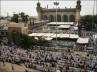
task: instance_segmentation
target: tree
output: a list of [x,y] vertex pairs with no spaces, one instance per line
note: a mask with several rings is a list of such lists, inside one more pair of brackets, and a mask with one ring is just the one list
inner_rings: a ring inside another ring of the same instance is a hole
[[[12,32],[12,34],[11,32],[9,37],[11,38],[8,38],[10,42],[12,42],[16,45],[22,48],[28,49],[26,48],[31,48],[34,43],[33,44],[34,39],[33,41],[34,38],[27,36],[27,35],[16,32]],[[11,40],[10,41],[10,39],[11,39]]]
[[19,15],[18,14],[14,14],[12,18],[11,17],[11,21],[18,23],[18,19]]
[[14,14],[12,18],[11,17],[11,21],[18,23],[18,19],[19,15],[20,15],[22,19],[22,23],[23,22],[27,23],[29,15],[27,15],[23,12],[22,12],[18,14]]
[[40,46],[48,46],[49,42],[43,38],[42,37],[38,37],[37,45]]
[[89,30],[89,31],[97,28],[97,15],[91,16],[93,15],[84,15],[86,16],[82,16],[81,19],[81,24],[84,26],[85,30]]
[[24,49],[31,48],[33,44],[32,38],[26,35],[22,35],[21,40],[21,47],[26,48]]
[[48,41],[41,37],[38,37],[38,40],[33,37],[29,37],[28,35],[22,34],[18,32],[13,32],[9,34],[9,38],[8,38],[10,42],[12,42],[16,45],[22,48],[27,49],[32,48],[34,46],[48,46]]
[[24,20],[25,23],[27,23],[28,19],[29,16],[27,15],[25,15]]
[[2,19],[4,19],[4,17],[0,17],[0,21]]

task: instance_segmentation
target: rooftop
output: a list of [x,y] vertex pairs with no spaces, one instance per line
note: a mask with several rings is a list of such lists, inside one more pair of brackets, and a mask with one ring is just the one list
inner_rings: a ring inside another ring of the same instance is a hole
[[8,26],[9,27],[24,27],[25,24],[23,23],[20,24],[20,23],[11,22]]
[[[63,11],[68,12],[75,12],[76,10],[76,8],[66,8],[62,9],[58,8],[57,11],[60,12],[65,12]],[[50,12],[55,12],[56,11],[55,7],[54,9],[48,9],[42,8],[42,12],[43,11],[47,12],[45,11]]]

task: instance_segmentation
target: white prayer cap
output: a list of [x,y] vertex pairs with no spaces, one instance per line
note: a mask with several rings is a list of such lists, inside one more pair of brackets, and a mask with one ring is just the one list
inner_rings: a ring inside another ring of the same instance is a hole
[[62,72],[59,70],[55,71],[58,72]]

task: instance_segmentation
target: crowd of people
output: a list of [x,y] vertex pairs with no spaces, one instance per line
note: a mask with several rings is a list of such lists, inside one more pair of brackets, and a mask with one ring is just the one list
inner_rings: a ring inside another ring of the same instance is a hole
[[34,28],[33,31],[33,32],[38,33],[57,33],[55,32],[60,33],[73,34],[77,34],[78,32],[78,31],[74,29],[74,26],[70,26],[70,28],[63,28],[61,29],[55,26],[51,26],[43,25],[45,26],[40,26],[41,28],[42,29],[38,28],[39,29]]
[[0,45],[0,61],[4,62],[8,62],[17,64],[21,65],[22,64],[26,65],[24,66],[28,68],[33,68],[41,71],[48,72],[91,72],[89,71],[97,72],[97,55],[90,54],[86,52],[78,52],[72,51],[72,49],[68,51],[69,50],[65,50],[61,52],[50,51],[44,50],[37,50],[39,49],[33,50],[31,49],[25,50],[16,46],[6,46],[2,45],[1,47]]

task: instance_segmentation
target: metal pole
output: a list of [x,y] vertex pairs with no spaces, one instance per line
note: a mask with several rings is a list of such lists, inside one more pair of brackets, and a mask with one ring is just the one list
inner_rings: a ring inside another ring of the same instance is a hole
[[58,2],[54,2],[54,5],[56,5],[56,45],[57,43],[57,6],[60,4]]
[[56,6],[56,45],[57,43],[57,4]]

